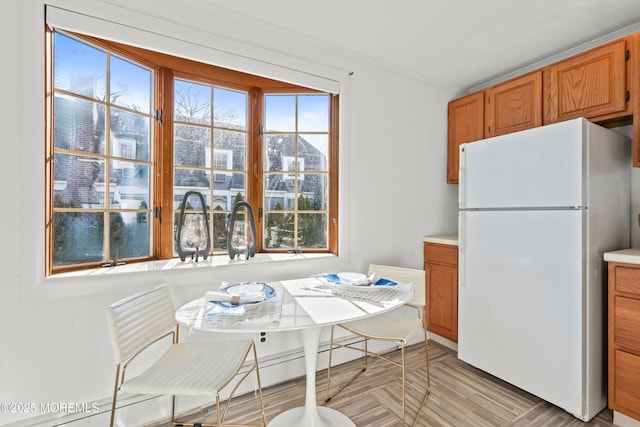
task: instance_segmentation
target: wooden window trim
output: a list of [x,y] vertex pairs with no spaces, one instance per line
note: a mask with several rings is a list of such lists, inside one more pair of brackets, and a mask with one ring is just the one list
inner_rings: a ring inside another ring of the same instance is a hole
[[[247,201],[254,207],[256,224],[258,252],[286,252],[286,250],[263,249],[263,219],[261,215],[264,174],[262,158],[260,127],[263,121],[264,108],[263,103],[264,93],[324,93],[320,91],[229,69],[81,34],[67,31],[66,33],[149,68],[154,71],[156,78],[154,84],[154,105],[163,111],[162,123],[153,121],[153,162],[154,168],[152,196],[154,200],[152,212],[159,208],[162,213],[160,218],[152,214],[152,257],[126,261],[130,263],[173,258],[173,85],[174,77],[247,92],[249,96],[247,145]],[[46,191],[45,205],[46,211],[46,251],[45,270],[47,276],[57,273],[100,267],[104,262],[82,264],[60,267],[53,267],[53,167],[51,162],[53,154],[53,112],[52,47],[53,31],[46,27],[47,62],[45,103],[46,117],[46,144],[45,157]],[[328,228],[328,249],[304,251],[310,253],[338,253],[338,141],[339,95],[330,95],[329,143],[329,171]]]

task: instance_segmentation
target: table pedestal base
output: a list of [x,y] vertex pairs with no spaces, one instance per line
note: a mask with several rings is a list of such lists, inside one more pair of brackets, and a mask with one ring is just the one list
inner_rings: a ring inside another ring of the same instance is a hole
[[281,413],[268,423],[268,427],[334,427],[338,426],[351,427],[356,427],[355,423],[345,415],[338,411],[327,407],[317,407],[317,413],[310,415],[305,413],[305,407],[299,407]]
[[301,329],[304,348],[306,377],[305,406],[291,409],[280,414],[267,424],[270,427],[356,427],[354,422],[345,415],[336,410],[325,407],[318,407],[316,403],[316,368],[317,356],[321,331],[321,327]]

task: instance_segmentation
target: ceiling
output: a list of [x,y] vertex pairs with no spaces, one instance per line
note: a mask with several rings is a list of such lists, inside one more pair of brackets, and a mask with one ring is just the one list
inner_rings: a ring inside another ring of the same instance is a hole
[[200,0],[235,14],[245,15],[264,24],[303,38],[321,42],[348,55],[391,66],[401,71],[443,86],[460,89],[474,86],[522,68],[626,27],[640,23],[640,0],[402,0],[396,1],[344,0],[303,1],[299,0]]

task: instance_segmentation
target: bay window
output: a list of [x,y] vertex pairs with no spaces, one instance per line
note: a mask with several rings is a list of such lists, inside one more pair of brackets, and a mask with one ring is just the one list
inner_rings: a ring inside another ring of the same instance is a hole
[[176,257],[176,220],[184,193],[196,190],[203,195],[209,216],[212,255],[225,255],[229,216],[236,202],[248,201],[254,209],[258,233],[257,252],[304,251],[337,253],[337,95],[283,82],[75,33],[47,30],[47,262],[47,274],[120,262],[132,262]]

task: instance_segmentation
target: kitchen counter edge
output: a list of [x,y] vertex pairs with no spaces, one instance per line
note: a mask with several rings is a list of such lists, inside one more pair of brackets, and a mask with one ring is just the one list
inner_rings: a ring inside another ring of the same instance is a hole
[[448,245],[458,246],[458,235],[442,235],[440,236],[426,236],[423,238],[423,242],[428,243],[434,243]]
[[630,248],[621,250],[606,252],[604,254],[604,261],[610,262],[614,262],[632,264],[640,264],[640,248]]

